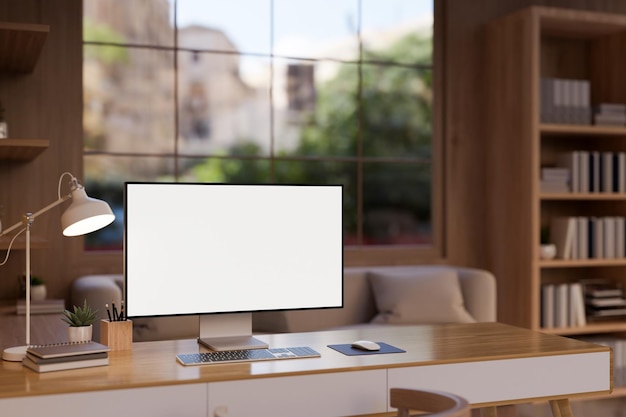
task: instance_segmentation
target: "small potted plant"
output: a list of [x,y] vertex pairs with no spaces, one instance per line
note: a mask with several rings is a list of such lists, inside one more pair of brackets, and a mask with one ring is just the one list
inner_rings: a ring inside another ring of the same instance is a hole
[[47,296],[47,288],[44,281],[40,277],[36,276],[31,276],[31,289],[30,296],[31,300],[36,301],[45,300]]
[[93,324],[98,318],[98,311],[93,309],[87,304],[87,300],[84,300],[83,307],[73,306],[73,311],[67,310],[64,311],[62,320],[68,324],[69,324],[68,331],[68,338],[70,342],[90,341],[92,338],[93,328]]
[[556,245],[551,242],[550,237],[550,232],[548,227],[542,227],[540,233],[540,255],[541,259],[548,260],[555,258],[557,250]]

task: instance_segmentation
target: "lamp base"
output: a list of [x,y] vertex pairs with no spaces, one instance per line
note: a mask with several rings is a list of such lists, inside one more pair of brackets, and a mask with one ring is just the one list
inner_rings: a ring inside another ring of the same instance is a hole
[[25,357],[28,346],[20,346],[16,347],[5,348],[2,355],[2,359],[6,361],[17,362],[21,362]]

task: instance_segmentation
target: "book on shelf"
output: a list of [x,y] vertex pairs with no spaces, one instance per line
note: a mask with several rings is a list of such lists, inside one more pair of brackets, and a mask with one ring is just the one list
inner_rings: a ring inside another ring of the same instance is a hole
[[65,370],[77,369],[90,367],[105,366],[109,364],[108,354],[106,353],[99,353],[89,354],[71,357],[44,359],[38,358],[37,356],[27,354],[22,363],[26,367],[40,373]]
[[542,122],[547,123],[580,124],[587,125],[591,124],[591,117],[592,111],[590,103],[590,80],[555,78],[547,78],[545,77],[540,79],[540,116]]
[[591,320],[596,319],[613,318],[626,316],[626,299],[624,298],[623,289],[619,283],[609,280],[594,279],[596,280],[587,280],[583,281],[583,290],[585,297],[585,303],[587,315]]
[[550,219],[549,224],[551,242],[557,246],[557,258],[578,260],[593,259],[626,259],[626,218],[622,216],[589,217],[583,216],[555,216]]
[[[42,300],[31,300],[30,305],[30,310],[31,314],[47,314],[62,313],[65,309],[65,300],[61,299],[46,299]],[[21,299],[16,302],[17,312],[18,315],[24,315],[26,312],[26,300]]]
[[557,258],[564,259],[572,259],[572,245],[574,240],[575,226],[575,219],[572,217],[553,217],[550,221],[550,235],[552,242],[556,245],[557,251]]
[[542,298],[541,303],[542,307],[541,316],[541,323],[543,328],[555,328],[576,327],[586,325],[587,320],[582,287],[581,283],[575,282],[573,283],[543,284],[541,292]]

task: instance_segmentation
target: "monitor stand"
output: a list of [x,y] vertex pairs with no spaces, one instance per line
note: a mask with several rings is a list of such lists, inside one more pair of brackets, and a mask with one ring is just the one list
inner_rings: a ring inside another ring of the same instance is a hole
[[251,349],[258,349],[269,348],[268,344],[252,336],[252,313],[235,313],[233,314],[201,315],[199,318],[199,334],[198,343],[212,350],[219,351]]

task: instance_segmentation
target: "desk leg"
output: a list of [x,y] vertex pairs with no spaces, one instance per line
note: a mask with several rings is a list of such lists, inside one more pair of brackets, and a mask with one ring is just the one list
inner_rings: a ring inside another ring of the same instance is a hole
[[553,400],[549,401],[552,412],[553,417],[573,417],[569,401],[568,399],[562,399],[558,400]]
[[492,407],[484,407],[480,409],[481,411],[481,417],[497,417],[497,410],[495,406],[490,406]]

